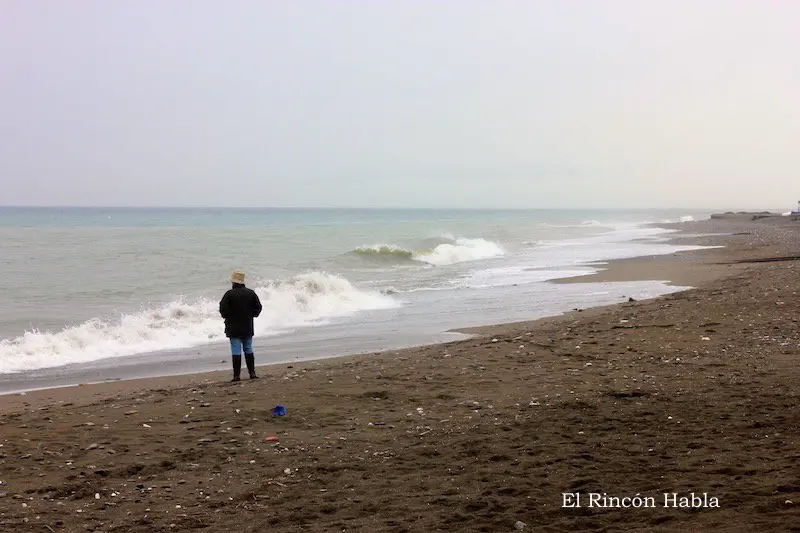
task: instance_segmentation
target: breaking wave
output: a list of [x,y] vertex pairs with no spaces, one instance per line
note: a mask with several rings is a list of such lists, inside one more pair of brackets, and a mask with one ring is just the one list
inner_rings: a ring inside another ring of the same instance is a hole
[[373,246],[364,246],[356,248],[352,253],[366,258],[379,261],[384,260],[396,261],[400,262],[407,261],[413,261],[414,252],[394,245],[375,245]]
[[504,255],[504,250],[498,243],[484,239],[478,238],[473,239],[444,237],[438,244],[431,248],[416,250],[404,248],[394,245],[380,244],[369,246],[361,246],[350,252],[368,260],[401,264],[405,262],[414,262],[437,266],[441,266],[464,262],[491,258]]
[[[223,322],[219,314],[217,301],[202,298],[191,301],[179,299],[158,307],[122,315],[114,320],[93,319],[57,332],[29,331],[16,338],[0,340],[0,373],[7,373],[53,367],[163,350],[186,348],[223,340]],[[321,272],[309,272],[284,280],[271,281],[255,288],[263,304],[263,311],[255,321],[256,335],[274,335],[291,329],[325,323],[327,319],[352,315],[360,311],[383,309],[398,307],[399,303],[388,295],[375,291],[365,291],[354,287],[346,278]]]

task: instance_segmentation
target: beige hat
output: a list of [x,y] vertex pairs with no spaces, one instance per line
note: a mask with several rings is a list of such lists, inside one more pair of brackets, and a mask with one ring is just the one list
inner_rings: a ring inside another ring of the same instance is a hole
[[231,273],[230,279],[232,283],[243,284],[245,283],[245,273],[241,271],[237,270],[236,270]]

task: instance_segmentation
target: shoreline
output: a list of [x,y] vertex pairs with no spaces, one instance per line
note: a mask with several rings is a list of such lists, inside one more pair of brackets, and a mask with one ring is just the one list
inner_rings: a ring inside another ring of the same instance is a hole
[[[706,281],[718,278],[723,272],[702,273],[703,261],[692,260],[690,255],[707,250],[692,250],[652,256],[644,256],[584,264],[601,270],[595,273],[548,280],[542,283],[566,284],[598,282],[663,281],[666,285],[693,288]],[[180,383],[206,382],[223,379],[230,372],[226,365],[225,369],[161,374],[150,376],[121,377],[83,380],[79,383],[42,385],[15,388],[7,387],[0,388],[0,398],[21,395],[25,396],[60,389],[70,390],[80,387],[98,387],[103,390],[115,391],[127,388],[123,384],[130,383],[132,388],[151,381],[164,386]],[[367,357],[386,353],[434,346],[451,342],[468,341],[493,327],[502,326],[509,323],[500,323],[452,328],[430,336],[443,338],[455,334],[462,338],[409,344],[377,351],[365,350],[358,353],[347,352],[335,355],[315,357],[304,359],[285,359],[258,365],[258,369],[297,363],[343,359],[353,357]],[[690,232],[686,225],[696,222],[669,224],[651,224],[655,227],[677,229],[679,233],[667,242],[671,244],[686,245],[719,246],[714,244],[707,244],[707,239],[701,244],[690,237],[687,243],[681,235]],[[566,312],[522,321],[527,322],[536,322],[554,319],[570,313]],[[618,303],[593,305],[585,309],[600,309],[618,305]],[[57,383],[59,378],[50,378],[49,383]],[[45,383],[49,380],[37,380],[39,384]]]
[[[678,230],[667,240],[671,244],[684,244],[714,247],[701,250],[680,251],[669,254],[642,256],[591,263],[599,272],[550,280],[544,283],[564,284],[597,283],[614,283],[630,281],[663,281],[672,286],[689,287],[678,292],[696,289],[706,283],[732,274],[739,265],[728,264],[724,266],[713,264],[716,259],[730,256],[733,245],[739,254],[742,247],[731,241],[731,237],[747,236],[750,232],[734,231],[750,227],[748,221],[732,219],[652,224],[656,227]],[[152,387],[156,388],[225,382],[231,371],[226,369],[142,377],[107,379],[82,383],[47,387],[4,391],[0,393],[0,398],[21,397],[23,402],[7,401],[0,405],[0,413],[32,401],[62,401],[72,390],[91,389],[94,397],[99,398],[131,390]],[[378,356],[410,350],[434,347],[455,342],[465,342],[522,325],[544,324],[571,319],[576,314],[575,310],[529,320],[482,325],[450,329],[440,333],[462,335],[461,339],[418,344],[372,352],[354,353],[308,359],[280,361],[256,366],[260,370],[305,363],[346,361],[353,358]],[[587,307],[577,312],[586,314],[599,314],[613,309],[626,302]],[[711,232],[698,237],[694,234],[699,232]],[[662,298],[675,292],[653,298]]]
[[[651,299],[580,310],[539,320],[472,328],[473,338],[402,350],[259,367],[260,380],[229,384],[227,372],[54,389],[2,398],[0,421],[4,428],[0,459],[0,526],[22,532],[43,530],[116,532],[264,530],[285,531],[513,531],[519,521],[531,530],[782,531],[800,519],[800,494],[796,466],[800,441],[800,412],[797,407],[800,302],[797,297],[800,261],[737,263],[797,254],[799,226],[756,221],[723,237],[699,237],[728,246],[705,250],[691,260],[715,270],[717,277],[695,288]],[[586,510],[563,507],[564,495],[585,493],[615,497],[708,494],[720,507]],[[287,416],[272,417],[271,406],[285,404]]]

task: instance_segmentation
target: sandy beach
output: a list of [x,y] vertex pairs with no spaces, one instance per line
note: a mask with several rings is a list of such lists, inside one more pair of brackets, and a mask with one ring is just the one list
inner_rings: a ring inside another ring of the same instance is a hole
[[[651,300],[629,301],[620,293],[621,304],[572,312],[542,321],[479,327],[468,340],[391,352],[258,368],[262,379],[231,384],[227,372],[107,383],[0,396],[0,530],[26,532],[421,531],[800,531],[800,412],[798,408],[800,340],[800,220],[735,218],[680,224],[679,242],[719,246],[694,252],[617,261],[599,273],[559,282],[663,279],[697,288]],[[273,417],[271,409],[280,403],[287,416]]]

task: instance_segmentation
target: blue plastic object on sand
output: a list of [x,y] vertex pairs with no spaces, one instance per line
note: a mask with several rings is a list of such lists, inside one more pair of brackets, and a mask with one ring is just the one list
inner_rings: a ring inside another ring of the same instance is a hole
[[286,414],[286,408],[282,405],[276,405],[272,410],[272,415],[275,416],[285,416]]

